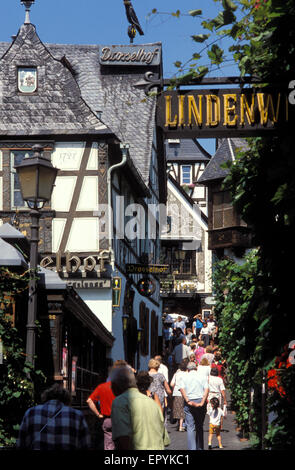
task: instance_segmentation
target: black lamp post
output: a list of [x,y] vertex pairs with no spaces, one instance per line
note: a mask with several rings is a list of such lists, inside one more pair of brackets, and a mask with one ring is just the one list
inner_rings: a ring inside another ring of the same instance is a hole
[[27,359],[34,367],[35,361],[35,339],[37,312],[37,286],[36,271],[38,263],[39,222],[41,214],[40,211],[46,202],[50,200],[55,180],[58,170],[52,166],[51,162],[40,155],[44,148],[40,145],[36,145],[31,148],[34,152],[33,156],[24,158],[20,164],[15,166],[16,171],[19,179],[22,197],[30,209],[31,225],[30,252],[30,262],[31,278],[29,284],[29,294],[28,313],[27,332],[26,353]]

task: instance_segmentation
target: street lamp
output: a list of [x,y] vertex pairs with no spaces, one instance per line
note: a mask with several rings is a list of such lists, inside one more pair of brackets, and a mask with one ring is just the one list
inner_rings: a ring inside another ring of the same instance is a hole
[[38,263],[39,222],[41,214],[40,211],[46,202],[50,200],[55,180],[58,170],[52,166],[50,161],[40,155],[44,148],[40,145],[34,145],[32,149],[34,153],[32,157],[26,157],[20,164],[15,166],[16,171],[19,179],[22,197],[30,209],[31,225],[30,252],[30,262],[31,278],[29,284],[29,294],[28,313],[27,334],[26,351],[27,361],[34,366],[35,346],[35,338],[37,311],[37,286],[36,271]]
[[129,316],[127,314],[123,314],[122,316],[123,332],[126,333],[128,324]]

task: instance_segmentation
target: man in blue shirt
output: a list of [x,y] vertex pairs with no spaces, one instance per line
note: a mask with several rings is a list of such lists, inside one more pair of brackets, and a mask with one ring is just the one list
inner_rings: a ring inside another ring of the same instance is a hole
[[197,365],[193,362],[189,362],[187,366],[188,373],[183,375],[180,379],[179,387],[185,403],[184,406],[185,420],[187,427],[188,450],[204,450],[204,445],[203,426],[206,414],[206,402],[209,391],[208,379],[204,376],[200,376],[197,372]]
[[197,338],[198,341],[199,339],[200,332],[203,326],[203,322],[202,319],[201,314],[196,314],[198,315],[194,316],[195,321],[193,322],[192,327],[193,334],[195,334]]

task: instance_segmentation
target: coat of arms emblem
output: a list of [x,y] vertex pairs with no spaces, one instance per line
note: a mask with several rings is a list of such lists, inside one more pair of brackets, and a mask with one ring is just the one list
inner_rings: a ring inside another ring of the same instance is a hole
[[33,93],[36,91],[37,87],[37,69],[35,68],[21,68],[21,66],[18,70],[18,88],[20,92],[25,93]]

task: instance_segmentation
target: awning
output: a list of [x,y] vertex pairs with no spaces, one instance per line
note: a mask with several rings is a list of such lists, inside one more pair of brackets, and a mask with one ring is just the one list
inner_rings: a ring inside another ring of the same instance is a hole
[[79,321],[97,337],[108,347],[112,347],[115,339],[113,336],[105,327],[92,311],[81,298],[75,290],[69,287],[64,302],[64,307],[73,314],[74,314]]
[[15,248],[1,238],[0,239],[0,266],[7,267],[20,267],[26,269],[28,269],[28,265],[23,255]]

